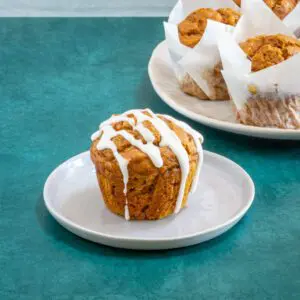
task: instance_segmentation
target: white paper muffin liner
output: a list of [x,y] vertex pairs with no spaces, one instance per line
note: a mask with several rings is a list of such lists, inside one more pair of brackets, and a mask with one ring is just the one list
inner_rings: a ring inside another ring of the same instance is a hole
[[[300,61],[300,54],[297,54],[283,62],[257,72],[251,72],[251,64],[246,55],[239,46],[240,42],[252,37],[263,34],[282,34],[293,36],[292,31],[288,28],[259,0],[244,0],[244,8],[246,12],[241,19],[232,35],[225,34],[219,41],[219,49],[223,65],[223,69],[222,73],[237,111],[237,118],[241,123],[258,126],[296,129],[300,128],[300,83],[299,79]],[[256,14],[258,10],[261,17],[253,23],[252,6],[255,6]]]
[[280,99],[276,100],[272,94],[269,100],[266,95],[260,95],[261,99],[259,97],[251,99],[251,97],[241,110],[237,112],[237,118],[239,122],[248,125],[263,127],[275,127],[285,129],[300,129],[300,96],[291,96],[287,95],[285,99]]
[[[289,29],[291,31],[298,37],[300,37],[300,3],[299,1],[297,5],[282,21]],[[252,3],[253,12],[256,13],[257,16],[255,17],[259,18],[260,10],[256,10],[256,6],[253,4]],[[261,0],[261,1],[266,8],[272,11],[263,0]],[[243,0],[241,2],[242,10],[244,10],[244,5],[245,1]]]
[[218,49],[218,39],[225,33],[232,33],[234,29],[232,26],[209,20],[204,34],[201,40],[194,48],[190,48],[182,44],[179,39],[178,29],[177,25],[187,17],[192,12],[200,8],[211,8],[215,9],[224,8],[231,8],[239,12],[239,7],[231,0],[179,0],[171,12],[168,21],[164,23],[165,34],[172,63],[173,69],[182,89],[187,93],[195,96],[201,99],[209,99],[214,100],[220,98],[229,98],[225,82],[220,71],[220,57]]
[[285,17],[283,21],[286,26],[291,30],[293,31],[295,35],[299,38],[300,36],[300,2],[298,2],[297,6]]

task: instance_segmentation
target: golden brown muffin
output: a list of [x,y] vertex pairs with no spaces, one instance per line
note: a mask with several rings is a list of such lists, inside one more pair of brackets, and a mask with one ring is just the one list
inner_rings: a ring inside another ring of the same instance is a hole
[[296,6],[297,4],[297,0],[264,0],[265,2],[273,11],[280,19],[284,19]]
[[[298,0],[264,0],[264,1],[272,10],[280,19],[284,19],[296,6],[298,2]],[[240,6],[241,4],[241,0],[234,0],[236,4]]]
[[[173,213],[176,205],[181,181],[181,169],[177,157],[169,147],[163,146],[159,146],[161,139],[161,134],[149,120],[142,122],[143,126],[152,132],[155,138],[153,144],[159,148],[164,165],[160,168],[155,167],[150,157],[138,148],[134,146],[122,136],[117,133],[124,130],[139,140],[146,144],[145,140],[139,132],[128,121],[123,121],[112,123],[112,127],[117,131],[116,136],[111,139],[117,148],[118,153],[128,162],[127,168],[129,176],[127,187],[127,193],[124,193],[124,183],[122,173],[114,154],[111,149],[97,150],[97,144],[103,137],[103,133],[93,141],[90,151],[91,158],[95,165],[98,181],[106,205],[113,213],[124,216],[125,212],[124,208],[127,201],[131,220],[154,220],[163,218]],[[197,170],[198,162],[203,158],[199,156],[195,142],[191,135],[171,121],[162,115],[157,116],[177,135],[188,155],[189,161],[189,173],[186,181],[182,203],[181,207],[185,206],[190,189]],[[134,113],[126,113],[121,115],[133,119],[136,126],[137,119]],[[142,111],[143,114],[153,118],[149,111]]]
[[255,72],[277,64],[283,61],[300,52],[300,41],[294,38],[280,34],[275,35],[268,35],[270,36],[263,35],[248,39],[248,40],[240,44],[241,47],[251,60],[252,62],[252,71]]
[[224,8],[216,10],[209,8],[202,8],[193,12],[189,15],[178,25],[179,37],[181,43],[189,47],[193,48],[201,39],[205,31],[207,24],[207,20],[209,19],[226,24],[234,26],[236,25],[240,17],[240,13],[233,10],[229,8]]
[[[209,19],[229,25],[235,26],[240,18],[240,14],[232,9],[228,8],[222,8],[217,10],[209,8],[202,8],[193,12],[189,15],[178,26],[179,38],[181,43],[192,48],[200,41],[205,31],[207,24],[207,20]],[[213,88],[214,94],[208,97],[192,78],[189,74],[186,74],[180,83],[180,87],[182,91],[189,95],[194,96],[202,100],[229,100],[229,96],[227,88],[221,72],[222,66],[217,64],[214,69],[205,71],[203,75]]]
[[[274,127],[288,129],[300,129],[300,95],[292,95],[288,94],[284,95],[278,92],[275,85],[273,91],[261,93],[256,86],[250,85],[252,86],[248,86],[249,94],[249,98],[247,102],[241,110],[237,112],[237,118],[239,122],[244,124],[262,127]],[[300,43],[297,39],[280,34],[275,35],[263,35],[248,39],[248,40],[240,44],[241,47],[251,60],[252,62],[252,71],[254,72],[259,71],[277,64],[286,60],[292,56],[300,52]]]

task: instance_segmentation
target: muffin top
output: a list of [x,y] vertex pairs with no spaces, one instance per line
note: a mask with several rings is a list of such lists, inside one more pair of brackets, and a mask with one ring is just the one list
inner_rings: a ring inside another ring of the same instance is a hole
[[[294,9],[298,2],[298,0],[264,0],[264,1],[272,10],[280,19],[283,19]],[[240,7],[241,4],[241,0],[234,0]]]
[[252,62],[252,71],[255,72],[269,67],[277,64],[283,61],[300,52],[300,41],[294,38],[280,34],[275,35],[262,35],[249,39],[239,45],[247,55]]
[[[116,149],[126,160],[131,161],[140,160],[147,156],[147,152],[153,154],[149,146],[150,144],[159,150],[158,155],[170,154],[170,150],[173,152],[169,144],[168,148],[166,141],[164,144],[162,140],[169,140],[164,136],[167,134],[172,136],[173,132],[176,136],[170,141],[178,146],[182,145],[184,150],[193,157],[197,152],[196,146],[193,138],[185,129],[185,125],[190,129],[189,131],[195,135],[200,135],[186,124],[183,123],[168,116],[154,114],[151,110],[146,109],[144,110],[135,110],[129,111],[121,115],[114,115],[109,119],[101,124],[100,125],[100,129],[92,139],[96,144],[100,142],[104,147],[98,147],[99,155],[105,160],[110,161],[115,159],[115,151],[110,151],[111,147],[107,146],[107,141],[112,141],[116,147]],[[170,157],[175,156],[174,152]],[[147,168],[143,171],[147,172]]]
[[296,6],[298,1],[296,0],[264,0],[265,2],[273,11],[280,19],[284,19],[295,7]]
[[217,10],[209,8],[202,8],[193,12],[187,16],[185,20],[184,20],[178,25],[179,37],[181,43],[189,47],[193,48],[201,39],[205,31],[207,24],[208,19],[216,21],[222,23],[234,26],[236,25],[240,17],[240,13],[232,9],[228,8],[222,8]]

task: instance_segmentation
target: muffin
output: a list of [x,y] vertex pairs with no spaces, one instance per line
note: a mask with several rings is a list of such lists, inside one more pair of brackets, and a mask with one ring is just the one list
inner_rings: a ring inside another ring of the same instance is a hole
[[[278,17],[282,20],[295,8],[298,2],[298,0],[264,0],[264,1],[272,10]],[[241,4],[241,0],[234,0],[240,7]]]
[[145,110],[132,110],[119,115],[115,115],[100,125],[99,130],[92,137],[92,144],[90,150],[91,158],[95,166],[98,181],[106,206],[111,212],[124,217],[128,220],[157,220],[178,212],[186,205],[189,193],[195,190],[203,158],[201,142],[202,136],[184,123],[167,116],[154,114],[151,110]]
[[264,1],[273,11],[282,21],[296,6],[298,1],[296,0],[264,0]]
[[[283,128],[300,128],[300,99],[299,95],[291,95],[279,93],[277,87],[274,87],[274,91],[265,92],[261,93],[255,85],[249,85],[248,87],[250,98],[243,109],[238,112],[238,120],[242,123],[257,126],[263,126]],[[252,72],[257,72],[280,63],[288,59],[294,55],[300,52],[300,41],[292,37],[287,36],[280,34],[275,35],[263,35],[248,39],[248,40],[240,44],[241,47],[251,61],[251,66]]]
[[178,24],[178,29],[180,42],[186,46],[193,48],[201,39],[205,31],[207,24],[208,19],[218,22],[233,26],[236,25],[240,17],[240,13],[235,11],[230,8],[222,8],[217,10],[210,8],[202,8],[193,12],[186,17],[182,22]]
[[287,36],[280,34],[275,35],[263,35],[248,39],[248,40],[239,45],[251,61],[251,67],[253,72],[255,72],[277,64],[283,61],[300,52],[300,41],[292,37]]
[[[191,48],[195,47],[201,39],[206,29],[208,19],[218,22],[233,26],[236,25],[240,17],[240,13],[230,8],[222,8],[217,10],[210,8],[201,8],[191,13],[180,23],[178,25],[179,40],[184,45]],[[228,91],[221,73],[222,65],[219,64],[212,69],[206,72],[205,76],[212,86],[214,91],[214,96],[210,98],[204,92],[191,77],[188,73],[180,83],[181,90],[190,95],[195,96],[203,100],[228,100],[229,98]]]

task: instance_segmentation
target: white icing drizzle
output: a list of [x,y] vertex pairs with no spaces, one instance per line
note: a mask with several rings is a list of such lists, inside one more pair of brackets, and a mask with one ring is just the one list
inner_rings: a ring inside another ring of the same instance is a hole
[[110,149],[113,153],[114,156],[118,162],[121,172],[123,176],[124,186],[124,194],[128,193],[127,192],[128,174],[127,164],[128,166],[128,161],[121,156],[119,153],[116,146],[112,140],[112,138],[116,136],[118,134],[117,133],[112,126],[107,126],[105,129],[101,138],[97,145],[97,149],[99,150]]
[[135,130],[136,130],[142,135],[145,140],[145,141],[149,143],[149,142],[152,143],[154,142],[155,138],[153,134],[150,130],[140,123],[139,123],[135,126]]
[[116,115],[111,117],[107,120],[101,123],[99,127],[100,129],[100,130],[104,127],[108,125],[112,125],[113,123],[122,122],[127,122],[131,125],[133,126],[134,124],[134,119],[130,118],[126,116],[120,115]]
[[130,213],[129,212],[128,205],[127,196],[126,198],[126,202],[124,210],[124,214],[125,218],[127,221],[130,220]]
[[[179,212],[181,208],[187,179],[189,171],[189,156],[175,132],[169,128],[167,124],[150,110],[146,109],[147,110],[130,110],[121,115],[113,116],[109,119],[101,124],[98,131],[91,136],[92,140],[99,138],[102,132],[102,136],[97,145],[97,150],[111,149],[118,163],[123,176],[124,188],[124,194],[127,195],[128,173],[128,161],[119,154],[116,146],[112,140],[113,137],[120,135],[133,145],[149,156],[155,167],[160,168],[163,166],[163,162],[160,151],[160,148],[153,144],[155,138],[152,132],[142,124],[145,121],[150,121],[155,128],[159,131],[161,138],[159,146],[162,147],[169,147],[176,156],[178,160],[181,170],[181,182],[175,208],[174,212],[175,214]],[[175,124],[183,129],[193,137],[198,151],[199,158],[196,175],[192,185],[192,190],[194,190],[197,184],[202,162],[202,148],[200,139],[204,140],[201,135],[186,124],[176,120],[171,117],[162,115],[161,116],[174,122]],[[113,123],[121,122],[122,121],[126,121],[131,125],[133,130],[139,132],[146,142],[146,145],[140,140],[137,139],[131,134],[125,130],[116,131],[112,126]],[[126,198],[124,212],[126,220],[130,220],[127,198]],[[136,119],[128,117],[131,113]],[[149,115],[142,113],[146,111]]]
[[195,192],[198,184],[200,173],[203,163],[203,151],[202,144],[204,140],[203,136],[198,132],[192,128],[187,124],[181,121],[177,120],[170,116],[166,115],[159,115],[170,121],[171,121],[176,125],[181,128],[185,131],[190,135],[191,135],[194,141],[198,155],[198,162],[196,171],[191,188],[191,194]]
[[184,195],[186,183],[189,171],[189,158],[188,154],[182,144],[181,141],[174,131],[170,129],[168,125],[162,120],[156,116],[152,116],[154,117],[150,120],[156,129],[160,132],[161,140],[159,146],[162,147],[166,146],[170,148],[177,158],[181,169],[181,182],[178,195],[174,212],[176,215],[180,211]]
[[100,137],[100,131],[97,131],[91,135],[91,140],[93,141]]
[[[158,147],[151,143],[143,144],[144,143],[140,140],[135,139],[135,137],[126,131],[125,130],[121,130],[119,131],[114,131],[116,132],[115,137],[116,135],[120,135],[122,136],[134,146],[136,147],[149,156],[155,166],[155,167],[159,168],[163,166],[163,162],[162,158],[160,154],[160,151]],[[98,142],[102,144],[100,139],[100,142]],[[135,126],[134,129],[136,129]]]
[[145,111],[149,113],[152,116],[150,117],[146,115],[140,111],[133,110],[126,113],[126,114],[133,113],[137,119],[143,121],[147,120],[151,122],[155,128],[160,132],[161,140],[159,146],[164,148],[164,146],[169,147],[176,156],[180,166],[181,170],[181,182],[174,212],[176,215],[180,211],[184,195],[186,183],[189,171],[189,158],[188,154],[182,144],[181,141],[173,130],[170,129],[168,125],[150,110],[146,109]]
[[[102,137],[97,145],[97,149],[100,150],[109,149],[112,151],[115,158],[118,162],[123,177],[124,189],[124,193],[126,196],[127,192],[127,185],[129,176],[128,175],[128,161],[122,157],[119,153],[116,146],[112,140],[112,138],[116,136],[118,134],[117,133],[112,126],[109,125],[105,127],[105,131],[103,131]],[[127,197],[125,197],[125,219],[129,221],[130,217],[128,211],[128,206]],[[91,136],[96,138],[97,134],[96,133]],[[100,137],[100,129],[98,132]],[[100,127],[101,129],[101,124]]]

